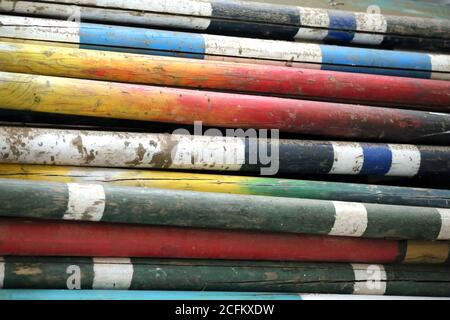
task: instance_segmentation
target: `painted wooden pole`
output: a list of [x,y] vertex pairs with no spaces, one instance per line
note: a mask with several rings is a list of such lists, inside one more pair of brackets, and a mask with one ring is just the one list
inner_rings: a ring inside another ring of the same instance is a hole
[[26,220],[0,218],[0,255],[29,256],[87,256],[110,257],[138,257],[249,260],[332,262],[391,263],[437,264],[450,263],[449,255],[450,241],[404,241],[304,235],[213,230],[169,227],[147,226],[95,223]]
[[427,141],[439,143],[448,141],[450,134],[450,114],[406,110],[315,101],[227,93],[147,86],[124,83],[100,82],[100,81],[0,72],[0,104],[2,108],[12,110],[21,110],[96,117],[163,122],[191,125],[200,120],[204,126],[235,128],[276,129],[287,132],[344,138],[365,139],[377,139],[388,141],[411,142],[425,137]]
[[[431,18],[448,19],[450,16],[450,8],[439,4],[428,1],[396,0],[341,0],[337,1],[323,0],[283,0],[283,4],[292,5],[300,5],[303,7],[318,8],[336,10],[341,10],[357,12],[380,13],[390,15],[418,17]],[[251,1],[278,4],[278,0],[249,0]]]
[[0,71],[89,79],[182,87],[257,93],[268,93],[314,99],[390,106],[442,111],[450,111],[450,82],[435,80],[384,76],[271,66],[191,60],[187,63],[185,59],[68,48],[59,48],[49,45],[38,46],[29,44],[0,43]]
[[169,31],[117,26],[58,20],[0,15],[0,37],[62,42],[67,42],[77,44],[82,48],[88,48],[95,49],[95,46],[108,46],[99,49],[116,50],[110,47],[122,47],[122,51],[128,48],[144,50],[153,55],[181,55],[188,58],[206,59],[210,56],[226,56],[234,58],[245,58],[305,63],[311,64],[312,68],[326,70],[387,75],[420,78],[450,80],[450,55],[367,49],[292,42],[221,36],[205,34],[174,32]]
[[258,139],[240,137],[197,135],[116,132],[15,127],[0,127],[0,163],[46,164],[106,167],[123,167],[228,171],[258,172],[264,175],[272,175],[277,173],[314,174],[338,174],[396,176],[437,175],[450,176],[450,147],[411,145],[323,141],[293,140],[282,139],[278,140]]
[[330,200],[416,206],[450,208],[450,190],[436,189],[428,189],[347,183],[324,182],[318,181],[268,178],[260,177],[236,176],[148,170],[76,167],[71,167],[43,165],[9,164],[0,164],[0,178],[39,180],[69,183],[92,183],[109,184],[115,186],[127,186],[214,192],[234,194],[260,195],[282,197]]
[[59,183],[53,182],[1,179],[0,184],[0,216],[45,219],[95,221],[206,228],[235,229],[354,237],[441,240],[450,240],[450,210],[440,208],[401,206],[347,202],[256,196],[146,188],[124,187],[96,184]]
[[[408,0],[342,0],[338,1],[322,0],[283,0],[283,5],[277,0],[251,0],[243,4],[263,3],[261,4],[274,4],[277,6],[267,6],[275,8],[298,6],[312,8],[318,8],[334,10],[342,10],[355,12],[372,13],[380,13],[388,15],[413,16],[421,17],[447,19],[450,17],[450,7],[438,1]],[[106,8],[112,6],[116,8],[136,7],[143,4],[136,2],[130,2],[123,4],[117,1],[79,0],[58,0],[53,2],[64,4],[81,5],[87,5]],[[161,3],[151,4],[155,7],[159,5],[159,8],[162,12],[192,15],[189,10],[199,1],[183,1],[187,8],[181,8],[180,4],[176,2],[176,6],[168,6],[164,7]],[[196,10],[192,14],[200,16],[202,11]],[[35,0],[38,2],[44,2],[47,0]],[[242,0],[237,3],[242,5]],[[169,0],[169,4],[174,3]],[[258,7],[254,6],[252,10]],[[207,1],[201,0],[202,3]],[[232,4],[236,5],[236,1]]]
[[195,291],[157,291],[135,290],[62,290],[40,289],[4,289],[0,291],[0,300],[84,300],[214,300],[261,300],[265,301],[276,300],[448,300],[448,298],[399,296],[355,295],[317,294],[277,293],[261,292],[229,292]]
[[340,294],[427,296],[450,297],[450,268],[443,266],[415,266],[339,263],[260,262],[236,261],[155,259],[137,258],[106,258],[4,257],[0,270],[0,284],[6,289],[105,289],[128,290],[176,290],[205,291],[321,293]]
[[[307,69],[317,70],[321,69],[321,65],[317,64],[297,62],[290,60],[273,60],[232,56],[210,55],[205,55],[202,61],[208,61],[234,63],[283,67]],[[150,50],[125,47],[91,45],[86,45],[82,48],[98,51],[118,52],[125,53],[137,54],[156,57],[165,56],[172,58],[180,58],[187,59],[184,53],[173,51],[169,54],[161,54],[163,51],[154,51]],[[53,46],[59,48],[67,48],[80,49],[79,45],[74,43],[50,41],[34,40],[16,38],[0,37],[0,41],[5,42],[10,42],[14,43]],[[446,80],[450,79],[442,73],[434,73],[434,79]],[[355,72],[358,74],[384,75],[382,74],[372,72],[368,69],[363,72]],[[196,59],[198,62],[199,56],[191,56],[190,60],[184,62],[189,62]],[[338,72],[356,73],[351,70],[340,71]],[[408,78],[408,76],[397,76],[387,75],[390,77],[404,77]],[[409,79],[416,79],[421,77],[410,76]],[[333,71],[324,69],[323,71]]]
[[218,0],[210,2],[198,1],[153,1],[146,3],[135,1],[67,1],[89,6],[71,6],[55,3],[36,3],[29,1],[15,1],[3,0],[0,8],[1,12],[19,15],[28,15],[57,18],[66,20],[75,16],[80,20],[107,23],[129,23],[168,28],[200,30],[206,33],[244,36],[249,37],[307,41],[311,40],[345,44],[357,44],[378,46],[403,47],[416,49],[418,45],[428,48],[450,49],[450,23],[445,19],[433,19],[399,16],[393,16],[376,13],[342,11],[238,1]]

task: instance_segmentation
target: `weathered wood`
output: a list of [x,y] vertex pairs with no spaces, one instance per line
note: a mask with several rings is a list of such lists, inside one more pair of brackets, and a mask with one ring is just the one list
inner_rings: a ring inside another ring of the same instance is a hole
[[40,289],[4,289],[0,291],[0,300],[261,300],[265,301],[270,300],[448,300],[448,298],[399,296],[355,295],[312,294],[280,293],[256,292],[217,292],[195,291],[167,291],[125,290],[62,290]]
[[66,1],[87,6],[71,6],[58,3],[35,3],[28,1],[6,1],[0,7],[1,12],[23,15],[29,15],[58,18],[66,20],[75,16],[80,20],[107,23],[128,23],[167,28],[202,30],[207,33],[278,39],[323,41],[334,43],[348,43],[381,46],[412,48],[450,49],[449,33],[450,23],[445,19],[435,19],[401,16],[393,16],[376,13],[341,11],[250,2],[217,0],[210,3],[202,1],[153,1],[146,3],[131,1],[126,2],[120,1]]
[[326,70],[355,72],[419,78],[449,80],[450,76],[450,56],[446,55],[385,50],[367,49],[282,41],[220,36],[205,34],[174,32],[158,30],[67,21],[0,15],[0,37],[75,43],[84,48],[111,50],[118,48],[125,51],[139,49],[148,54],[182,56],[187,58],[206,59],[211,56],[222,56],[236,58],[248,58],[313,64],[313,68],[319,68]]
[[0,216],[46,219],[95,221],[209,228],[257,230],[262,231],[358,237],[379,238],[450,240],[450,210],[440,208],[401,206],[347,202],[225,194],[219,193],[184,191],[162,189],[127,187],[119,187],[97,184],[58,183],[52,182],[3,179],[0,183]]
[[84,116],[163,122],[191,125],[200,120],[204,126],[214,126],[230,128],[275,129],[287,132],[343,138],[376,139],[387,141],[411,142],[427,135],[432,142],[448,141],[450,133],[450,115],[446,114],[326,102],[227,93],[198,91],[191,90],[89,80],[0,72],[0,104],[3,109],[35,111]]
[[394,77],[306,69],[231,63],[190,60],[187,64],[185,59],[79,49],[59,48],[49,45],[38,46],[27,44],[0,43],[0,70],[11,72],[112,81],[173,86],[180,87],[213,89],[231,91],[295,96],[313,99],[402,107],[427,110],[450,111],[450,82],[446,81],[428,80],[412,78]]
[[110,184],[116,186],[127,186],[214,192],[236,194],[259,195],[285,197],[345,201],[416,206],[450,208],[450,190],[436,189],[429,189],[346,183],[339,183],[304,180],[281,179],[258,177],[236,176],[163,171],[101,168],[75,167],[15,164],[0,164],[0,178],[39,180],[59,182],[77,182]]
[[247,262],[204,260],[163,260],[136,258],[132,259],[122,258],[60,258],[28,257],[5,257],[1,270],[3,274],[3,289],[95,289],[172,290],[207,291],[320,293],[379,295],[440,296],[446,297],[450,296],[450,268],[442,266],[417,266],[313,263],[263,262]]
[[[414,16],[423,17],[448,19],[450,16],[450,8],[445,3],[441,3],[437,0],[433,1],[413,0],[342,0],[338,1],[322,0],[285,0],[281,1],[275,0],[251,0],[243,4],[255,5],[253,8],[257,9],[257,4],[270,4],[266,7],[273,8],[277,8],[298,6],[312,8],[332,9],[359,12],[377,13],[375,6],[380,7],[381,13],[389,15]],[[158,11],[175,14],[183,14],[188,15],[193,12],[198,15],[202,15],[202,11],[194,9],[195,4],[200,1],[185,1],[183,6],[178,2],[171,6],[174,1],[166,2],[166,6],[164,6],[165,1],[155,1],[151,4],[145,4],[144,6],[152,6]],[[124,3],[119,1],[85,0],[57,0],[52,2],[65,4],[86,5],[97,7],[130,8],[138,8],[144,12],[147,12],[142,8],[143,4],[135,1]],[[207,4],[208,0],[200,0],[202,2]],[[243,2],[234,1],[235,5]],[[35,0],[39,2],[44,2],[47,0]],[[149,12],[155,11],[151,9]]]
[[[450,8],[430,1],[398,0],[331,0],[282,0],[283,4],[290,5],[300,5],[304,7],[319,8],[337,10],[341,10],[357,12],[380,13],[388,15],[397,15],[404,16],[446,19],[450,18]],[[258,2],[279,4],[279,0],[248,0],[254,2]]]
[[50,129],[0,126],[0,163],[49,164],[106,167],[126,167],[255,172],[271,175],[278,173],[313,174],[337,174],[395,176],[437,175],[450,176],[450,147],[392,144],[296,140],[281,139],[275,140],[223,136],[120,132]]
[[10,219],[0,219],[0,255],[29,256],[86,256],[109,257],[141,257],[246,260],[306,261],[315,262],[339,262],[441,264],[450,262],[449,255],[450,241],[401,241],[374,239],[361,239],[345,237],[315,236],[288,234],[212,230],[202,229],[96,223],[68,222]]

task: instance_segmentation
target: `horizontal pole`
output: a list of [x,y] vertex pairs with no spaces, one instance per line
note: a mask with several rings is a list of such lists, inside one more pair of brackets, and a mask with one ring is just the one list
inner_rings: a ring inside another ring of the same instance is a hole
[[72,290],[38,289],[4,289],[0,291],[0,300],[214,300],[285,300],[432,300],[447,300],[446,298],[428,297],[394,296],[343,295],[323,294],[307,294],[285,293],[253,292],[218,292],[196,291],[157,291],[135,290]]
[[450,82],[425,79],[395,77],[306,69],[248,64],[239,64],[222,62],[190,60],[187,64],[185,59],[112,52],[55,47],[50,44],[37,46],[38,45],[2,42],[0,46],[0,71],[98,80],[205,89],[295,96],[313,99],[348,102],[362,104],[370,104],[440,111],[450,111]]
[[77,167],[43,165],[8,164],[0,164],[0,178],[52,181],[56,182],[97,183],[109,184],[116,186],[127,186],[214,192],[236,194],[258,195],[297,198],[302,198],[358,202],[416,206],[450,208],[450,190],[413,188],[378,185],[328,182],[305,180],[282,179],[263,177],[256,177],[204,174],[150,170]]
[[404,241],[373,239],[361,239],[345,237],[313,236],[305,235],[231,231],[185,228],[95,223],[7,219],[0,219],[0,255],[17,256],[87,256],[110,257],[142,257],[243,260],[307,261],[312,262],[343,262],[435,264],[450,263],[449,254],[450,242],[442,241],[429,242],[423,241]]
[[[230,56],[212,55],[205,55],[202,61],[208,61],[234,63],[258,65],[284,67],[318,70],[321,70],[321,65],[312,63],[278,60],[274,60],[254,58]],[[116,52],[138,54],[155,57],[165,56],[171,58],[180,58],[187,59],[187,55],[185,53],[173,51],[168,54],[161,54],[161,51],[112,46],[88,45],[83,48],[98,51]],[[34,40],[18,38],[4,37],[0,36],[0,41],[3,42],[26,44],[42,45],[51,46],[59,48],[70,48],[79,49],[80,45],[75,43],[52,41]],[[435,79],[446,80],[450,78],[441,73],[435,73],[434,75]],[[356,74],[361,73],[365,75],[371,74],[374,75],[385,75],[381,72],[370,72],[370,69]],[[190,55],[189,62],[195,60],[200,60],[199,56]],[[408,78],[408,76],[399,75],[399,76],[388,75],[388,77],[397,77]],[[411,76],[409,79],[417,79],[422,77]],[[354,74],[353,70],[347,70],[346,72]],[[332,71],[325,68],[323,71]],[[345,72],[346,71],[339,71],[339,73]],[[426,80],[431,80],[427,78]]]
[[362,175],[397,176],[436,175],[449,176],[450,147],[442,146],[432,146],[325,141],[291,140],[274,140],[227,136],[140,133],[13,127],[0,126],[0,163],[45,164],[108,167],[123,167],[200,170],[258,172],[266,176],[278,173],[313,174],[339,174]]
[[[380,13],[390,15],[431,18],[446,19],[450,18],[450,8],[439,4],[427,1],[401,0],[341,0],[337,2],[331,2],[328,0],[301,0],[302,7],[330,9],[331,10],[342,10],[356,12]],[[290,5],[297,5],[300,3],[296,0],[283,0],[283,4]],[[263,0],[258,2],[278,4],[277,0]]]
[[[28,1],[5,1],[2,7],[3,12],[22,14],[36,14],[48,16],[56,16],[62,19],[75,15],[85,20],[93,20],[109,22],[129,22],[143,25],[146,20],[148,25],[166,28],[178,28],[198,30],[202,30],[208,33],[242,34],[254,37],[269,37],[277,39],[299,39],[337,41],[343,43],[373,44],[378,45],[393,39],[385,36],[390,35],[396,36],[394,41],[400,36],[449,39],[450,25],[447,17],[443,19],[436,19],[402,16],[393,16],[384,14],[379,8],[374,8],[374,12],[357,12],[293,6],[241,1],[185,1],[181,3],[174,0],[145,3],[137,1],[68,0],[50,4],[46,3],[28,4]],[[133,18],[127,11],[138,12],[137,18]],[[75,3],[78,7],[66,5]],[[169,16],[168,20],[163,18]]]
[[0,72],[0,106],[5,109],[44,112],[73,115],[173,123],[191,125],[198,121],[207,126],[233,128],[276,129],[286,132],[341,138],[366,139],[380,139],[385,141],[412,142],[424,138],[433,143],[447,142],[450,130],[450,114],[437,113],[326,102],[204,91],[99,81],[14,73]]
[[364,264],[351,264],[343,263],[337,264],[315,263],[228,261],[204,260],[165,260],[134,258],[75,258],[64,257],[60,258],[44,257],[4,257],[4,263],[0,261],[3,289],[103,289],[134,290],[174,290],[207,291],[315,293],[377,295],[424,296],[448,297],[450,290],[450,268],[443,266],[415,266]]
[[0,200],[3,205],[0,209],[0,216],[45,219],[113,222],[205,228],[234,229],[353,237],[440,240],[450,240],[450,209],[389,205],[334,201],[256,196],[132,187],[119,187],[99,184],[59,183],[55,182],[0,179]]
[[123,47],[119,50],[146,50],[149,54],[171,56],[181,55],[188,58],[206,59],[210,56],[223,56],[235,58],[246,58],[305,63],[314,64],[313,68],[319,68],[323,70],[342,71],[419,78],[449,80],[450,76],[450,55],[419,53],[413,52],[369,49],[307,43],[297,43],[282,41],[266,40],[192,33],[173,32],[169,31],[117,26],[58,20],[0,15],[0,37],[48,41],[65,42],[79,44],[80,48],[100,49],[94,46],[102,46],[102,50],[114,50],[114,47]]

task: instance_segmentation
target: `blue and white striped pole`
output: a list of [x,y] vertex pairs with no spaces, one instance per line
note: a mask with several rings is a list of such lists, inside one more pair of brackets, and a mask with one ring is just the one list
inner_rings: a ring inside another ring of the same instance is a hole
[[316,69],[399,76],[421,78],[426,78],[450,80],[450,55],[419,53],[343,47],[308,43],[296,43],[284,41],[265,40],[168,31],[77,22],[0,15],[0,37],[74,43],[81,48],[95,48],[95,46],[104,46],[100,49],[131,51],[138,49],[140,52],[158,55],[180,56],[201,59],[208,59],[220,56],[239,58],[260,59],[276,61],[306,63]]
[[7,13],[52,17],[63,19],[76,15],[83,21],[98,21],[108,23],[130,23],[167,28],[178,28],[194,30],[202,30],[206,33],[236,35],[301,41],[305,39],[369,45],[395,46],[415,48],[419,45],[422,49],[428,40],[430,47],[449,48],[450,21],[443,19],[428,19],[424,18],[386,15],[380,12],[357,12],[268,4],[264,3],[223,0],[202,1],[194,0],[139,1],[101,0],[63,0],[56,3],[36,3],[29,1],[15,1],[5,0],[0,5],[0,11]]

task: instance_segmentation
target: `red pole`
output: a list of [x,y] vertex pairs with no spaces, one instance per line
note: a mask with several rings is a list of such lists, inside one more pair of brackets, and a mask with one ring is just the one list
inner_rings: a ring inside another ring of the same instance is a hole
[[403,250],[398,241],[365,239],[359,238],[309,236],[303,235],[214,230],[183,228],[72,222],[35,221],[16,219],[0,219],[0,255],[75,256],[143,257],[258,260],[315,261],[342,262],[389,263],[395,262]]
[[[100,80],[131,83],[205,89],[249,93],[259,93],[343,102],[433,110],[445,112],[450,110],[450,81],[444,81],[386,76],[316,70],[320,65],[309,64],[288,63],[289,67],[284,66],[287,62],[252,59],[209,56],[218,60],[230,59],[238,63],[141,55],[135,54],[56,47],[47,44],[35,45],[4,42],[0,48],[0,70],[3,71]],[[266,65],[255,64],[261,62]]]

